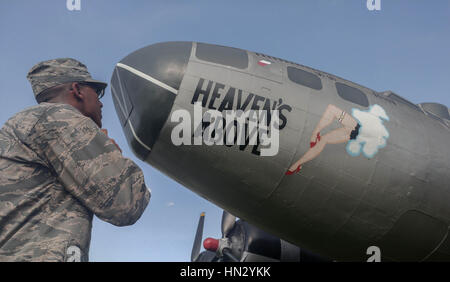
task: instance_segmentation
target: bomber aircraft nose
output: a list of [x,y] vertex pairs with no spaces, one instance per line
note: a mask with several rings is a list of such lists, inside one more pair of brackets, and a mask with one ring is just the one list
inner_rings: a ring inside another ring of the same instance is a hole
[[117,63],[111,81],[111,88],[114,104],[129,145],[140,159],[145,160],[157,139],[162,128],[170,113],[188,64],[192,46],[192,42],[165,42],[151,45],[135,51]]

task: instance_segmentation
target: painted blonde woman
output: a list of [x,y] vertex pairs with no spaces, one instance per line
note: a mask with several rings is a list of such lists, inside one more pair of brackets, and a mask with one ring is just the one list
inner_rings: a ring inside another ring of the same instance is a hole
[[[351,156],[357,156],[363,153],[365,157],[372,158],[377,153],[379,149],[385,147],[389,134],[388,130],[383,124],[383,120],[390,120],[383,108],[377,104],[373,105],[366,111],[353,108],[351,115],[334,105],[329,104],[313,132],[310,141],[310,148],[297,162],[293,164],[285,174],[290,175],[300,171],[303,164],[317,157],[323,150],[327,144],[336,144],[348,142],[346,149]],[[334,130],[322,136],[319,134],[322,130],[331,124],[336,119],[343,127]]]
[[[356,139],[359,133],[360,125],[352,116],[334,105],[330,104],[327,107],[315,129],[312,134],[310,142],[310,148],[298,161],[293,164],[285,174],[290,175],[299,172],[301,169],[303,164],[316,158],[323,150],[327,144],[335,144],[344,143]],[[321,137],[320,133],[322,130],[331,124],[336,119],[343,127],[334,130]]]

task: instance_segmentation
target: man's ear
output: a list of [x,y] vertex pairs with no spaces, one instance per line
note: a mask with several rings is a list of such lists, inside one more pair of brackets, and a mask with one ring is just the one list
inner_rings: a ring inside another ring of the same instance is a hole
[[77,82],[73,82],[71,85],[71,92],[75,99],[79,101],[84,100],[84,95],[81,91],[81,87],[80,86]]

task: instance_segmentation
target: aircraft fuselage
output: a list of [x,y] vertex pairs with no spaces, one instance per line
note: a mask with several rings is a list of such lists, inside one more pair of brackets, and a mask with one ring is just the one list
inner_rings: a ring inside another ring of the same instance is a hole
[[[335,260],[367,260],[366,250],[371,246],[380,247],[382,260],[450,260],[450,240],[447,235],[450,218],[450,161],[448,108],[440,105],[431,105],[438,113],[425,110],[426,106],[412,104],[392,92],[380,93],[330,74],[273,57],[239,49],[192,42],[170,42],[151,45],[128,55],[117,65],[112,78],[112,91],[114,103],[129,144],[138,157],[201,196],[237,216],[289,242]],[[277,109],[279,121],[279,141],[276,154],[271,156],[260,154],[264,147],[260,143],[252,144],[248,138],[239,144],[208,145],[194,133],[204,131],[211,124],[194,118],[195,103],[201,105],[201,117],[208,109],[223,113],[229,110],[263,110],[273,115]],[[183,121],[192,123],[191,131],[186,133],[191,144],[174,144],[174,131]],[[184,112],[190,114],[190,120],[180,118],[173,120],[172,115]],[[300,171],[293,173],[291,167],[302,160]],[[443,117],[439,112],[444,107]]]

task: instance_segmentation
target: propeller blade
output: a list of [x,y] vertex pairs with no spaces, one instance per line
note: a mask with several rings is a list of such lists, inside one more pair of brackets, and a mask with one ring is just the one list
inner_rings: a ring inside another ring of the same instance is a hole
[[195,237],[192,251],[191,256],[191,261],[194,262],[198,257],[200,253],[200,249],[202,244],[202,238],[203,234],[204,220],[205,214],[203,211],[200,216],[198,225]]
[[236,217],[224,210],[223,212],[221,229],[222,233],[222,238],[225,238],[229,232],[233,229],[234,225],[235,225]]

